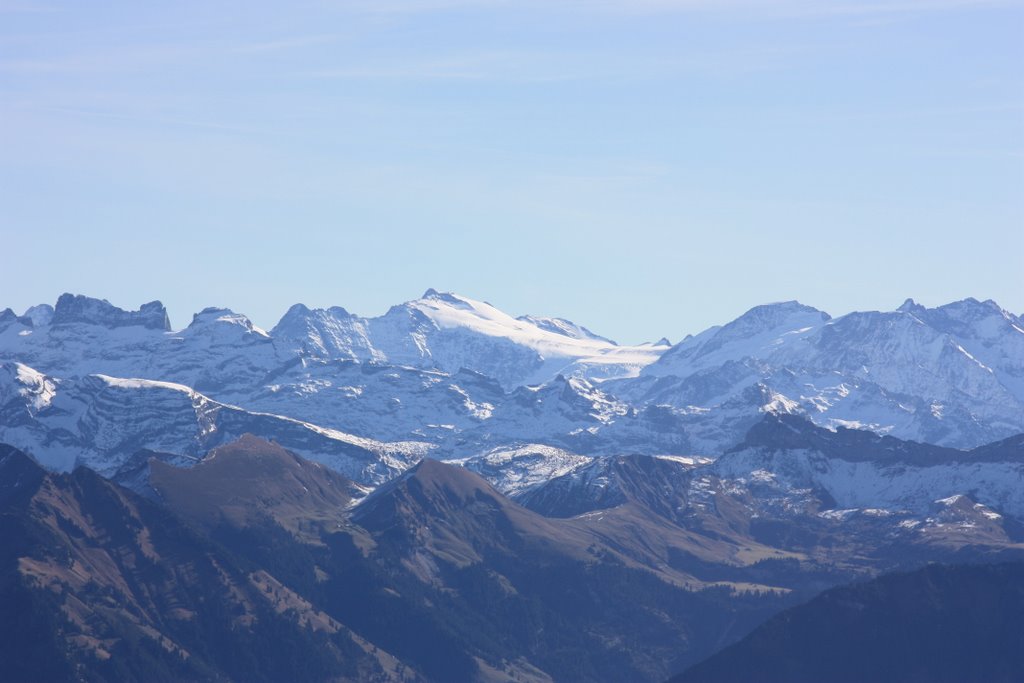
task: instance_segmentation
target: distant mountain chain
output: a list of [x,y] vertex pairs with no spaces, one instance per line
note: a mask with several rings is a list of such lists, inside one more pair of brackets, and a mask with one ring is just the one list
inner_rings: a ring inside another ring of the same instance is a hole
[[[567,320],[507,315],[485,303],[429,289],[422,298],[394,307],[379,318],[360,318],[337,308],[313,310],[294,305],[269,334],[228,309],[206,308],[184,330],[172,331],[159,301],[125,312],[104,301],[66,294],[53,306],[35,306],[24,313],[0,312],[0,440],[28,452],[46,466],[65,472],[80,464],[132,486],[154,453],[171,465],[190,466],[216,447],[250,434],[275,441],[296,454],[327,465],[369,491],[427,457],[458,463],[482,475],[505,494],[549,506],[556,487],[578,488],[582,497],[546,509],[584,511],[591,495],[616,497],[608,485],[609,456],[656,455],[679,467],[707,472],[714,481],[757,491],[758,506],[775,499],[805,509],[806,491],[827,493],[834,516],[858,509],[897,510],[914,514],[905,524],[924,524],[937,501],[961,496],[1015,517],[1024,516],[1023,471],[1012,437],[1024,432],[1024,321],[989,301],[965,300],[929,310],[909,301],[893,312],[854,313],[838,318],[794,302],[758,306],[732,322],[678,342],[623,347]],[[886,440],[877,435],[934,444],[924,455],[894,464]],[[853,459],[828,440],[837,428],[858,445]],[[997,457],[979,457],[984,444],[998,442]],[[771,447],[788,434],[787,448]]]
[[[838,318],[795,302],[757,306],[734,321],[670,344],[621,346],[565,319],[508,316],[487,303],[429,289],[422,298],[399,305],[378,318],[362,318],[339,308],[311,309],[297,303],[269,333],[228,309],[204,308],[183,331],[171,331],[164,306],[155,301],[129,312],[100,300],[65,293],[54,306],[36,305],[20,316],[8,309],[0,313],[0,439],[21,447],[49,466],[67,470],[77,461],[109,472],[140,447],[197,456],[245,431],[282,439],[299,453],[337,453],[336,467],[364,483],[379,483],[426,454],[461,459],[493,449],[536,445],[588,456],[628,452],[714,457],[738,443],[765,413],[797,414],[823,427],[843,426],[956,448],[969,448],[1024,432],[1024,321],[992,302],[969,299],[930,309],[908,301],[895,311],[854,313]],[[175,416],[170,430],[139,418],[153,412]]]
[[[228,309],[206,308],[183,330],[173,331],[159,301],[128,312],[99,300],[69,294],[22,313],[0,311],[0,513],[0,598],[36,620],[4,628],[0,659],[25,663],[10,680],[59,679],[105,680],[662,681],[735,642],[769,615],[846,581],[933,562],[1021,561],[1024,549],[1024,321],[994,304],[971,299],[928,310],[909,301],[894,312],[854,313],[838,318],[794,302],[758,306],[736,320],[683,340],[625,347],[564,319],[508,316],[486,303],[431,290],[375,319],[294,305],[269,333]],[[742,652],[775,641],[799,647],[790,632],[773,621],[736,647]],[[729,680],[750,672],[718,657],[694,670]]]

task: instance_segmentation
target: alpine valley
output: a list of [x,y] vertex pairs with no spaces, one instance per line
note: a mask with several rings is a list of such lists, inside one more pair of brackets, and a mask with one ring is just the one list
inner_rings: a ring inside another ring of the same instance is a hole
[[[430,291],[375,318],[295,304],[269,332],[229,309],[206,308],[176,331],[159,301],[130,312],[79,294],[0,316],[0,600],[0,681],[558,681],[771,680],[883,680],[869,668],[831,670],[824,654],[800,669],[778,660],[811,647],[830,614],[840,610],[865,645],[847,659],[869,662],[872,624],[931,623],[920,652],[955,652],[935,644],[943,635],[985,632],[1024,633],[1020,562],[1024,562],[1024,320],[991,301],[965,300],[930,309],[909,300],[891,312],[854,312],[837,318],[795,301],[757,306],[735,320],[682,339],[624,346],[566,319],[507,314],[463,295]],[[958,661],[937,669],[899,669],[904,680],[969,680],[973,670],[990,680],[1023,680],[1020,656],[999,661],[999,644],[983,669]],[[989,601],[955,613],[976,621],[942,629],[963,588]],[[879,663],[897,660],[891,640],[879,644]],[[933,563],[981,566],[977,569],[921,569]]]

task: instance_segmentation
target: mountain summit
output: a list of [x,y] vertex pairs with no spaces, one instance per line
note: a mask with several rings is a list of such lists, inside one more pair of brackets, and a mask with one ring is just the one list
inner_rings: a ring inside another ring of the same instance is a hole
[[523,384],[541,383],[561,373],[598,379],[633,376],[644,366],[654,361],[665,349],[657,346],[623,347],[568,320],[527,316],[513,317],[487,303],[456,294],[428,289],[421,298],[392,307],[382,316],[374,318],[358,317],[339,307],[312,310],[304,306],[293,306],[270,334],[294,349],[319,356],[381,362],[454,373],[463,368],[489,375],[508,388]]
[[123,310],[104,300],[66,293],[58,298],[49,323],[55,325],[78,323],[101,325],[107,327],[122,327],[139,326],[151,329],[169,331],[170,323],[166,310],[161,302],[155,301],[144,304],[135,312]]

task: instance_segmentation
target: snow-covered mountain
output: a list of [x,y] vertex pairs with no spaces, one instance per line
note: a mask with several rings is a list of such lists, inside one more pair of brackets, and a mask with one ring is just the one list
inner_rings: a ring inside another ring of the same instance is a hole
[[140,378],[179,383],[204,392],[224,394],[234,391],[248,391],[268,374],[291,357],[280,352],[272,339],[246,317],[226,309],[208,308],[194,315],[191,323],[181,331],[169,330],[166,310],[158,301],[146,304],[137,312],[124,311],[104,301],[66,294],[60,297],[51,317],[40,316],[38,325],[29,314],[0,323],[0,360],[16,361],[56,377],[79,377],[91,374]]
[[525,444],[512,447],[499,447],[470,457],[448,461],[462,466],[482,476],[503,493],[510,496],[518,495],[543,485],[552,479],[566,475],[594,462],[600,458],[583,456],[561,449],[541,444]]
[[513,317],[487,303],[430,289],[421,298],[394,307],[376,319],[356,316],[339,307],[313,310],[299,304],[291,308],[270,334],[295,351],[323,357],[375,361],[453,373],[463,368],[493,377],[506,388],[545,382],[559,374],[597,379],[636,376],[641,368],[655,361],[668,345],[621,346],[567,320],[527,316]]
[[377,485],[412,465],[429,451],[429,445],[421,442],[381,442],[274,415],[248,411],[213,400],[183,385],[151,380],[116,378],[98,374],[64,380],[48,376],[19,363],[0,363],[0,443],[9,443],[33,455],[41,464],[64,472],[82,464],[106,476],[115,476],[140,449],[175,455],[174,463],[187,466],[216,447],[250,433],[277,442],[288,449],[329,466],[363,485]]
[[644,373],[647,377],[689,376],[702,371],[717,368],[729,362],[747,358],[762,359],[787,346],[797,345],[832,319],[828,314],[795,301],[781,303],[756,306],[737,319],[723,326],[712,327],[697,335],[688,337],[665,353],[661,359]]
[[970,499],[973,511],[996,520],[1003,513],[1024,520],[1024,434],[966,451],[900,440],[863,431],[839,428],[836,432],[816,427],[796,416],[769,417],[750,430],[746,439],[706,468],[707,473],[730,485],[752,487],[758,501],[779,500],[784,506],[797,497],[810,495],[827,500],[832,511],[879,510],[927,516],[928,512]]
[[610,383],[609,390],[636,403],[709,410],[712,415],[758,386],[763,398],[760,411],[801,413],[819,425],[858,427],[905,438],[957,447],[970,447],[1024,431],[1024,321],[991,302],[968,299],[929,310],[909,300],[893,312],[857,312],[833,319],[821,311],[792,302],[756,307],[731,323],[685,339],[643,370],[636,381]]
[[225,398],[250,409],[293,417],[320,425],[382,440],[428,440],[439,443],[448,440],[453,436],[487,422],[497,404],[505,399],[505,392],[493,379],[468,370],[461,370],[453,374],[376,362],[300,357],[266,377],[256,389],[226,393]]
[[796,416],[768,416],[750,430],[744,442],[717,459],[633,455],[593,458],[577,463],[558,453],[546,456],[547,465],[562,464],[547,480],[535,482],[524,475],[515,455],[495,458],[484,467],[472,460],[466,463],[524,506],[550,517],[596,520],[637,506],[672,523],[715,539],[734,534],[798,551],[818,553],[825,547],[824,559],[857,550],[848,543],[861,543],[876,557],[891,545],[902,547],[937,545],[956,548],[989,544],[1019,548],[1019,531],[1024,515],[1024,434],[967,451],[888,438],[860,430],[826,430]]
[[[381,441],[428,441],[464,455],[507,443],[529,442],[532,434],[549,443],[571,442],[582,449],[594,450],[593,428],[610,424],[608,411],[625,413],[628,409],[595,389],[584,377],[633,375],[668,348],[667,344],[622,347],[567,320],[526,316],[516,319],[483,302],[430,290],[423,298],[395,307],[379,318],[361,319],[339,308],[312,311],[301,305],[293,306],[270,334],[255,326],[246,316],[221,308],[204,308],[183,331],[170,331],[164,306],[154,301],[136,312],[124,311],[104,301],[64,294],[53,308],[39,305],[20,317],[9,311],[0,316],[0,358],[54,378],[69,380],[96,375],[176,384],[197,391],[212,400]],[[549,380],[554,385],[529,389],[523,382]],[[159,450],[164,445],[145,441],[144,447]]]

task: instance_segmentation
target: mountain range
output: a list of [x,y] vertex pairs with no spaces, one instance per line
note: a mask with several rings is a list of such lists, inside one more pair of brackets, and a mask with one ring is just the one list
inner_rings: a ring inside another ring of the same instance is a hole
[[675,461],[647,456],[608,458],[606,494],[589,501],[554,481],[517,503],[465,468],[427,458],[368,495],[346,477],[248,434],[185,469],[150,457],[147,499],[81,466],[70,473],[49,473],[21,452],[6,446],[0,454],[0,519],[4,525],[0,577],[3,603],[33,619],[7,621],[0,642],[4,680],[247,680],[473,681],[660,681],[735,641],[773,614],[832,585],[930,561],[1024,560],[1020,525],[965,501],[940,502],[920,527],[904,525],[907,515],[822,515],[817,507],[789,514],[770,502],[750,515],[756,497],[728,482],[710,482]]
[[833,586],[934,563],[1024,561],[1024,321],[993,303],[969,299],[930,309],[909,300],[893,312],[856,312],[836,318],[795,301],[756,307],[736,320],[679,341],[623,346],[565,319],[507,315],[486,303],[430,290],[374,319],[296,304],[269,332],[229,309],[205,308],[184,330],[173,331],[159,301],[126,312],[100,300],[69,294],[21,313],[0,311],[0,444],[0,505],[5,526],[0,584],[3,600],[40,617],[0,638],[25,665],[5,678],[111,680],[662,681],[735,642],[764,620]]
[[[443,458],[470,457],[498,447],[546,446],[588,456],[629,452],[714,457],[737,444],[765,413],[795,413],[821,426],[860,428],[900,438],[967,449],[1024,432],[1024,321],[993,303],[969,299],[929,310],[909,300],[893,312],[852,313],[838,318],[794,302],[758,306],[734,321],[670,344],[620,346],[568,320],[506,315],[487,303],[429,289],[422,298],[394,307],[378,318],[360,318],[339,307],[313,310],[296,304],[269,333],[228,309],[206,308],[182,331],[170,331],[166,311],[158,301],[127,312],[102,301],[68,294],[18,315],[8,309],[0,314],[0,409],[6,417],[0,438],[23,448],[48,465],[67,470],[79,461],[105,473],[139,447],[197,456],[245,431],[277,438],[277,430],[291,432],[287,446],[312,456],[324,447],[302,447],[302,440],[357,444],[387,463],[379,466],[352,452],[339,468],[363,483],[376,486],[427,453]],[[158,405],[176,413],[177,434],[169,444],[136,432],[146,430],[144,419],[116,426],[104,420],[105,410],[146,412]]]
[[729,598],[729,591],[697,591],[679,585],[673,569],[651,574],[630,551],[610,545],[587,521],[552,520],[514,504],[466,469],[427,459],[350,509],[351,481],[254,437],[244,437],[188,470],[154,461],[149,480],[156,495],[149,501],[81,467],[69,474],[49,473],[10,447],[0,457],[0,507],[5,528],[0,584],[4,604],[34,617],[26,623],[6,620],[1,646],[4,680],[321,680],[442,681],[659,680],[668,674],[681,653],[708,653],[767,616],[782,600],[771,595]]

